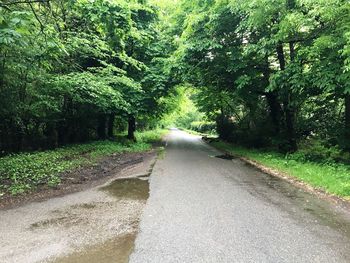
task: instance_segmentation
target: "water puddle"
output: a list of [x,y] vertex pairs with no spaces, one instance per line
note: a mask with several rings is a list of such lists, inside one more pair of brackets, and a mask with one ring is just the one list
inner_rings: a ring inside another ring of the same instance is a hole
[[[129,260],[129,256],[132,252],[136,236],[136,232],[132,232],[134,233],[119,235],[114,238],[99,244],[84,247],[69,255],[54,260],[51,262],[58,263],[127,263]],[[108,185],[99,189],[121,200],[134,200],[141,201],[146,200],[149,196],[149,184],[148,180],[149,174],[143,174],[136,177],[119,179],[115,180]],[[95,203],[91,204],[87,203],[88,204],[79,204],[76,208],[87,210],[97,208]],[[135,221],[127,223],[131,226],[139,223]]]
[[145,177],[142,178],[134,178],[118,179],[114,181],[109,185],[101,188],[101,190],[106,191],[110,194],[118,198],[137,200],[147,200],[149,196],[149,181],[144,179]]
[[236,157],[228,154],[225,154],[221,155],[213,156],[216,158],[227,160],[232,160],[238,158]]
[[129,256],[133,250],[136,233],[127,234],[114,239],[109,240],[104,243],[89,247],[83,250],[55,260],[54,259],[53,263],[97,263],[127,263],[129,260]]

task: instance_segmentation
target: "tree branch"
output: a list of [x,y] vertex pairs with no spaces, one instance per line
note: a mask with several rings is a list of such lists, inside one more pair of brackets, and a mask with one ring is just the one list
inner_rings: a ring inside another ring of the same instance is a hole
[[41,21],[37,14],[36,13],[34,8],[32,4],[33,3],[29,3],[31,9],[36,19],[39,23],[40,25],[40,29],[43,34],[44,32],[44,26]]
[[51,1],[49,0],[34,0],[30,1],[19,1],[4,3],[0,4],[0,7],[5,7],[5,8],[10,5],[21,4],[26,4],[41,3],[47,3]]

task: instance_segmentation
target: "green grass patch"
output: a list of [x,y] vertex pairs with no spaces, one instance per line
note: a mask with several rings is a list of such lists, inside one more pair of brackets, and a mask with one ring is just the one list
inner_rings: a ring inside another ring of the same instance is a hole
[[0,196],[9,193],[13,195],[19,194],[30,191],[41,185],[56,186],[61,182],[60,175],[62,173],[79,167],[85,165],[93,165],[102,157],[115,153],[130,152],[143,152],[151,149],[151,144],[159,140],[167,132],[164,130],[156,130],[137,133],[138,142],[131,142],[126,140],[110,141],[99,141],[83,144],[71,145],[53,150],[29,153],[20,153],[0,158]]
[[141,141],[146,143],[151,144],[159,142],[163,136],[167,134],[169,131],[170,130],[162,129],[155,129],[157,130],[152,130],[140,132],[136,132],[135,134],[137,141]]
[[339,163],[321,163],[306,161],[302,161],[293,157],[297,155],[284,155],[276,152],[259,150],[253,149],[249,149],[219,141],[220,142],[213,142],[212,145],[218,148],[237,155],[245,157],[282,172],[299,179],[302,181],[307,183],[312,186],[323,190],[331,194],[333,194],[350,199],[350,166]]

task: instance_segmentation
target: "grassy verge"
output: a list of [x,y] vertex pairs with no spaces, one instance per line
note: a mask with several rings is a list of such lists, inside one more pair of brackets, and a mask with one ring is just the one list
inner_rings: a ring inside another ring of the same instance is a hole
[[136,132],[135,135],[138,142],[145,142],[149,144],[151,144],[160,142],[162,137],[168,133],[169,131],[165,129],[155,129],[157,130],[152,130],[140,132]]
[[210,133],[204,133],[189,129],[182,128],[178,128],[181,130],[193,135],[203,136],[210,137],[216,137],[217,135],[218,134]]
[[205,136],[207,134],[200,133],[196,131],[183,128],[178,128],[181,130],[190,134],[195,135],[201,136]]
[[293,156],[287,156],[274,152],[268,152],[244,148],[219,141],[220,142],[213,142],[212,145],[218,148],[237,155],[248,158],[266,166],[294,177],[316,188],[321,189],[331,194],[350,199],[350,166],[337,163],[331,163],[327,164],[325,163],[307,162],[293,159]]
[[137,142],[131,142],[126,140],[110,141],[99,141],[83,144],[78,144],[64,147],[53,150],[29,153],[24,153],[16,154],[0,158],[0,196],[9,193],[14,195],[30,191],[41,185],[46,185],[54,187],[60,183],[60,173],[74,169],[84,165],[92,165],[97,162],[100,158],[114,153],[131,152],[143,152],[151,149],[151,144],[161,140],[161,137],[167,132],[164,130],[152,130],[154,131],[139,132],[136,134]]

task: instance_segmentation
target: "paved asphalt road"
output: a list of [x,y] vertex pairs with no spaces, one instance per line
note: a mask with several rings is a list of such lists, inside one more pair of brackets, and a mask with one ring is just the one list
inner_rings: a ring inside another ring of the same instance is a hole
[[143,214],[139,234],[136,240],[135,249],[130,258],[131,263],[204,262],[324,262],[350,262],[350,214],[341,208],[322,200],[297,188],[282,180],[264,174],[238,160],[226,160],[214,157],[220,153],[202,142],[200,138],[173,129],[168,139],[165,157],[157,162],[150,179],[150,196]]

